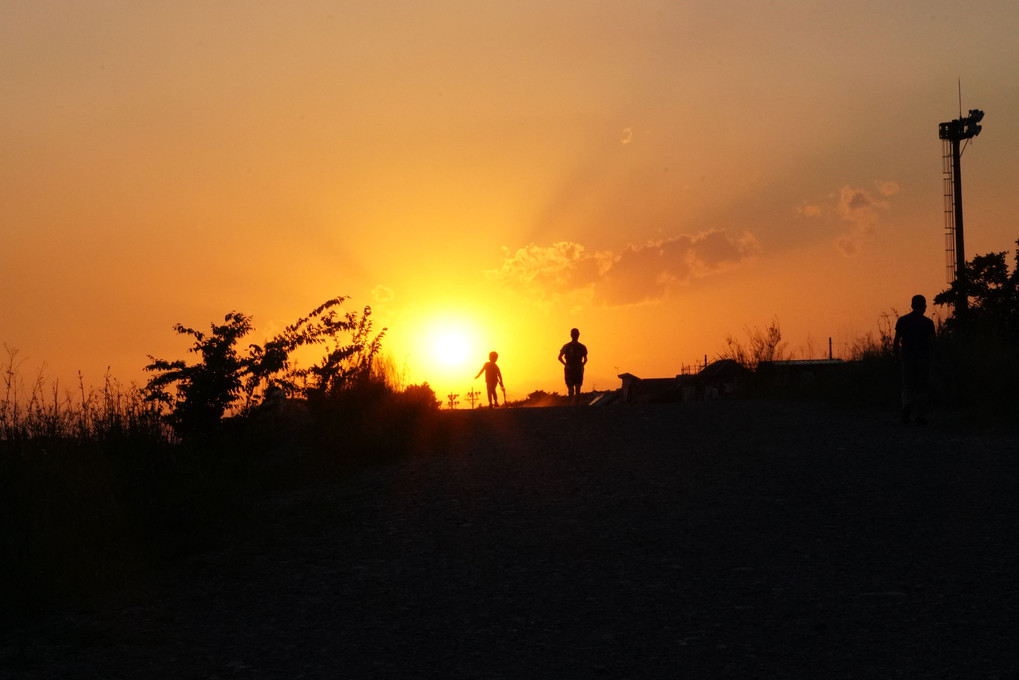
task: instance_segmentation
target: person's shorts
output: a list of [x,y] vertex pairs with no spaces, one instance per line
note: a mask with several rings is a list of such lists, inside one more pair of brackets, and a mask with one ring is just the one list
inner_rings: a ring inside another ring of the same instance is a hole
[[577,369],[566,368],[564,372],[565,382],[567,386],[578,386],[582,385],[584,372],[583,368]]

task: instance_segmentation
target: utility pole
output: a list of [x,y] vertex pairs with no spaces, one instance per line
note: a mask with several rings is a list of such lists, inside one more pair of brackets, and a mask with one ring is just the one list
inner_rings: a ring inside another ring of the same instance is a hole
[[945,177],[945,199],[946,247],[948,274],[957,284],[959,294],[956,304],[956,315],[963,313],[968,307],[968,291],[965,268],[966,263],[964,241],[961,172],[962,141],[971,139],[979,134],[982,128],[979,124],[985,113],[977,109],[971,109],[968,116],[939,124],[939,137],[943,142],[943,169]]

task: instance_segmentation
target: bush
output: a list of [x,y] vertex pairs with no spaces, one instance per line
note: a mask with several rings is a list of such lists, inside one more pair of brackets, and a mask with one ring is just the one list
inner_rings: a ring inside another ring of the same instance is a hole
[[[936,365],[940,368],[942,380],[952,404],[982,417],[1001,418],[1015,413],[1019,408],[1015,386],[1019,380],[1019,249],[1016,249],[1012,270],[1007,265],[1005,251],[977,256],[967,263],[959,279],[934,299],[935,304],[953,306],[953,312],[946,320],[936,346]],[[965,296],[966,305],[957,304]]]
[[[228,412],[244,413],[261,404],[267,394],[321,398],[340,392],[357,383],[376,379],[376,362],[385,330],[372,336],[371,308],[366,306],[361,315],[350,313],[340,316],[336,310],[347,298],[339,297],[327,301],[262,345],[250,344],[244,352],[238,350],[238,342],[253,330],[251,317],[234,311],[226,314],[221,325],[212,324],[208,334],[177,324],[173,328],[179,334],[192,336],[195,340],[188,352],[199,355],[200,361],[189,364],[182,360],[167,361],[150,356],[151,363],[144,369],[155,374],[146,385],[147,399],[160,405],[166,412],[165,419],[181,437],[204,436],[214,431]],[[298,349],[311,345],[326,345],[326,352],[318,362],[307,368],[299,368],[292,356]],[[350,333],[351,340],[345,344],[339,340],[344,333]]]
[[774,319],[765,330],[747,327],[745,329],[748,344],[744,345],[732,335],[726,336],[727,349],[718,357],[722,359],[730,359],[751,370],[756,370],[760,364],[784,360],[786,356],[786,344],[782,340],[782,335],[778,319]]

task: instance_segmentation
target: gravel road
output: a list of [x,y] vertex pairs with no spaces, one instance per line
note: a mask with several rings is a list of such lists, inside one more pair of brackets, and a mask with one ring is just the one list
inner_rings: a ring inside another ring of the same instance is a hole
[[827,406],[747,401],[709,403],[615,407],[509,409],[446,413],[454,436],[443,449],[361,473],[347,480],[287,491],[261,503],[259,530],[242,532],[217,549],[167,568],[86,610],[48,615],[3,641],[0,651],[0,677],[23,678],[1019,678],[1019,440],[1013,435],[903,426],[891,415],[843,411]]

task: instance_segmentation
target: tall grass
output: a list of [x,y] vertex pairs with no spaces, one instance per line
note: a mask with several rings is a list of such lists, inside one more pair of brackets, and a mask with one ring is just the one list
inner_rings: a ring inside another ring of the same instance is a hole
[[259,498],[280,485],[348,473],[363,466],[428,447],[437,431],[435,395],[426,385],[397,390],[401,378],[391,362],[381,362],[357,385],[313,401],[285,399],[225,419],[221,428],[201,438],[181,440],[139,387],[126,387],[107,374],[100,389],[87,388],[81,376],[74,390],[63,390],[40,373],[28,381],[22,374],[16,351],[7,350],[0,387],[0,607],[0,627],[44,606],[79,602],[165,562],[221,542],[252,519]]
[[[1019,424],[1019,350],[1016,341],[995,329],[974,325],[955,327],[935,317],[938,333],[933,343],[931,361],[930,404],[938,412],[959,424],[1016,428]],[[829,401],[885,410],[896,414],[901,404],[901,365],[893,349],[894,327],[899,314],[892,310],[879,316],[877,331],[859,336],[850,343],[844,364],[810,374],[810,380],[788,380],[786,375],[778,372],[757,372],[747,384],[749,392],[762,397],[777,396]],[[729,338],[729,352],[722,357],[735,359],[747,367],[756,367],[776,358],[783,359],[780,331],[773,325],[767,332],[747,330],[751,341],[745,346]]]
[[116,436],[144,434],[156,438],[169,436],[169,431],[162,422],[157,408],[144,400],[141,389],[133,384],[125,386],[107,373],[100,389],[87,386],[80,371],[75,389],[62,389],[57,379],[49,383],[42,368],[29,384],[21,374],[16,350],[5,346],[6,357],[0,368],[0,390],[0,441],[11,443],[72,438],[84,441],[96,441]]
[[188,477],[181,460],[174,460],[170,433],[151,404],[145,402],[137,386],[125,386],[107,374],[100,389],[87,387],[80,373],[75,390],[62,390],[58,381],[48,382],[42,369],[29,382],[22,374],[17,351],[6,347],[6,355],[0,369],[0,529],[0,608],[10,614],[49,602],[64,601],[123,579],[153,555],[148,539],[158,534],[167,535],[160,527],[176,521],[182,484]]
[[896,316],[894,311],[880,315],[876,332],[869,332],[857,337],[849,345],[842,364],[804,368],[797,373],[775,369],[771,362],[782,362],[791,358],[786,350],[777,320],[765,330],[746,328],[748,339],[745,345],[730,336],[727,340],[727,350],[720,358],[733,359],[755,373],[743,383],[746,391],[758,397],[776,397],[815,400],[894,410],[898,397],[899,367],[893,351],[893,335]]

